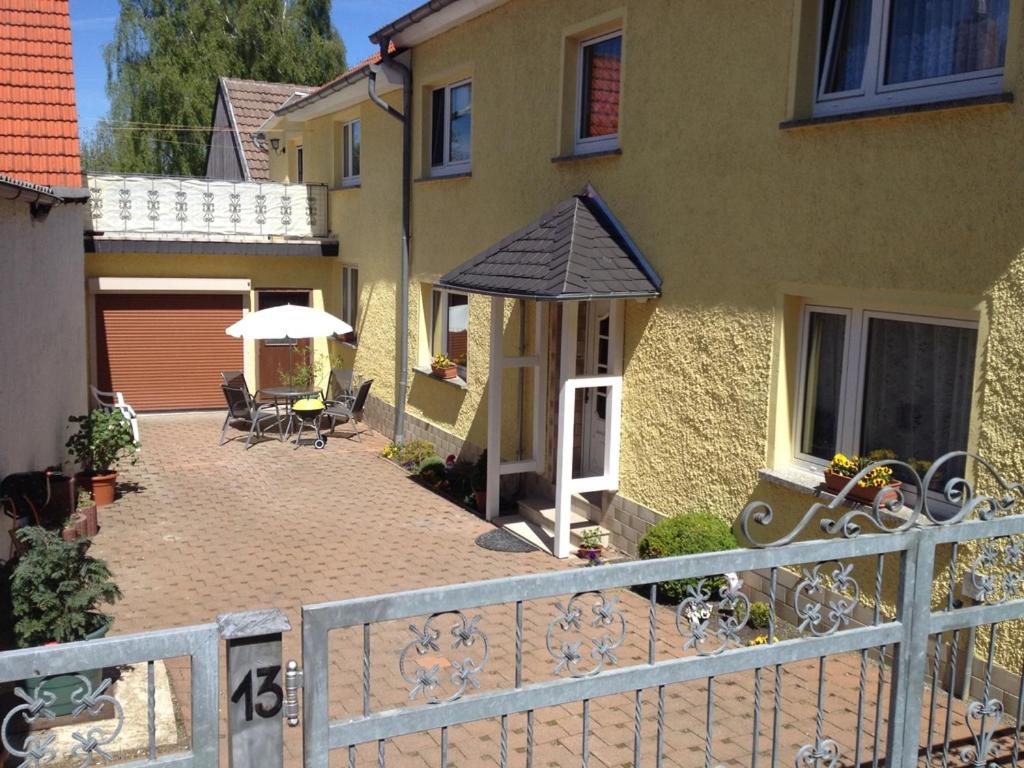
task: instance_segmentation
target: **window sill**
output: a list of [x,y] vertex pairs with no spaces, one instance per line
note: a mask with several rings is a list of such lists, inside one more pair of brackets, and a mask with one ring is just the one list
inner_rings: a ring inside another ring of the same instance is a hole
[[622,156],[622,148],[618,148],[586,152],[579,152],[550,158],[552,163],[560,163],[591,159],[596,158]]
[[[781,469],[763,468],[757,471],[759,480],[795,493],[818,498],[826,504],[837,497],[825,489],[823,478],[821,474],[797,467],[788,467]],[[905,506],[892,512],[883,511],[888,523],[895,525],[906,521],[912,513],[911,509]],[[869,506],[846,500],[844,506],[853,507],[864,507]],[[921,522],[926,522],[926,518],[922,517]]]
[[425,368],[414,366],[413,370],[416,375],[425,377],[439,383],[454,387],[460,390],[466,390],[468,386],[467,382],[459,376],[451,379],[443,379],[433,375],[429,368]]
[[1011,91],[997,94],[919,104],[889,107],[785,121],[778,124],[781,130],[790,130],[814,127],[836,123],[844,123],[869,119],[877,119],[912,114],[1007,104],[1014,103],[1014,95]]
[[333,192],[338,191],[357,189],[361,188],[361,182],[356,182],[352,183],[343,183],[337,186],[331,187],[329,191]]
[[464,179],[472,177],[472,171],[465,171],[467,172],[453,173],[443,173],[415,178],[413,183],[436,182],[457,179]]

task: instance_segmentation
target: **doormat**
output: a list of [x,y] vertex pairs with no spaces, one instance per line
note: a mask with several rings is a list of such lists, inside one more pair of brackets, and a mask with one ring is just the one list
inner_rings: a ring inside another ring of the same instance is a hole
[[479,535],[474,542],[480,547],[491,551],[521,553],[536,551],[536,547],[504,529],[499,528]]

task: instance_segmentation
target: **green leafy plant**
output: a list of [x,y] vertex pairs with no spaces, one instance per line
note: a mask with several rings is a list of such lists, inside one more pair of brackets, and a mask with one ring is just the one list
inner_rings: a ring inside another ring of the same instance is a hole
[[485,449],[479,456],[473,467],[470,477],[470,486],[474,492],[485,492],[487,489],[487,452]]
[[452,367],[454,364],[451,359],[441,352],[433,357],[431,363],[431,367],[437,369],[446,369]]
[[755,630],[768,629],[770,622],[770,606],[764,602],[753,602],[750,607],[750,612],[748,622],[748,626]]
[[600,530],[596,527],[583,529],[580,533],[580,542],[579,547],[582,549],[598,549],[603,548],[602,536]]
[[435,455],[431,455],[423,459],[417,466],[417,474],[422,480],[435,489],[438,489],[445,484],[447,472],[445,461],[439,456]]
[[[651,559],[734,549],[738,547],[738,543],[730,527],[724,520],[707,513],[686,513],[664,520],[651,527],[638,543],[638,553],[641,559]],[[698,578],[662,581],[658,585],[658,599],[676,605],[686,597],[688,587],[695,586],[702,580]],[[713,596],[726,582],[721,575],[704,577],[705,587],[711,588]]]
[[77,492],[76,511],[80,511],[88,508],[94,505],[93,499],[88,491],[84,489],[79,489]]
[[116,469],[117,463],[126,456],[131,456],[131,462],[134,463],[136,446],[130,424],[119,411],[110,412],[97,408],[85,415],[69,417],[69,421],[74,424],[78,424],[78,430],[67,439],[66,445],[71,455],[89,472],[95,474],[108,474]]
[[87,554],[92,540],[79,538],[72,542],[64,542],[59,533],[35,526],[18,529],[17,537],[28,548],[19,559],[11,579],[11,591],[15,634],[20,647],[28,647],[53,642],[63,643],[81,640],[110,621],[110,617],[98,610],[101,605],[113,603],[123,597],[106,563]]
[[295,365],[290,369],[278,369],[278,375],[282,385],[296,388],[315,389],[317,383],[321,377],[323,367],[319,361],[315,359],[311,363],[301,362]]
[[399,455],[402,446],[394,442],[390,442],[381,452],[381,456],[387,459],[394,459]]
[[437,453],[434,444],[427,440],[418,439],[406,443],[402,445],[397,455],[396,460],[399,464],[411,469],[419,466],[424,459]]

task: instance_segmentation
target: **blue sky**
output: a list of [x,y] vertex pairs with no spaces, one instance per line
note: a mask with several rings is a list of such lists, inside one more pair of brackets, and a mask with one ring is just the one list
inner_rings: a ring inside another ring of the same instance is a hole
[[[114,26],[119,10],[119,0],[70,0],[77,102],[81,134],[85,136],[108,111],[108,102],[105,90],[106,73],[103,57],[103,46],[112,39]],[[355,63],[374,53],[376,49],[367,39],[370,33],[420,4],[421,0],[333,0],[332,18],[346,45],[348,62]]]

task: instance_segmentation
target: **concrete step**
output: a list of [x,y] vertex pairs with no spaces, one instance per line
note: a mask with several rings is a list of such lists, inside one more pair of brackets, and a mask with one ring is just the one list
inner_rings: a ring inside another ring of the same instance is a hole
[[[541,499],[523,499],[518,502],[519,515],[511,515],[499,518],[498,523],[516,535],[550,553],[553,549],[555,522],[555,508],[551,502]],[[596,529],[606,547],[610,546],[610,532],[605,528],[593,522],[574,508],[570,512],[570,543],[574,548],[579,546],[583,531],[590,529]]]

